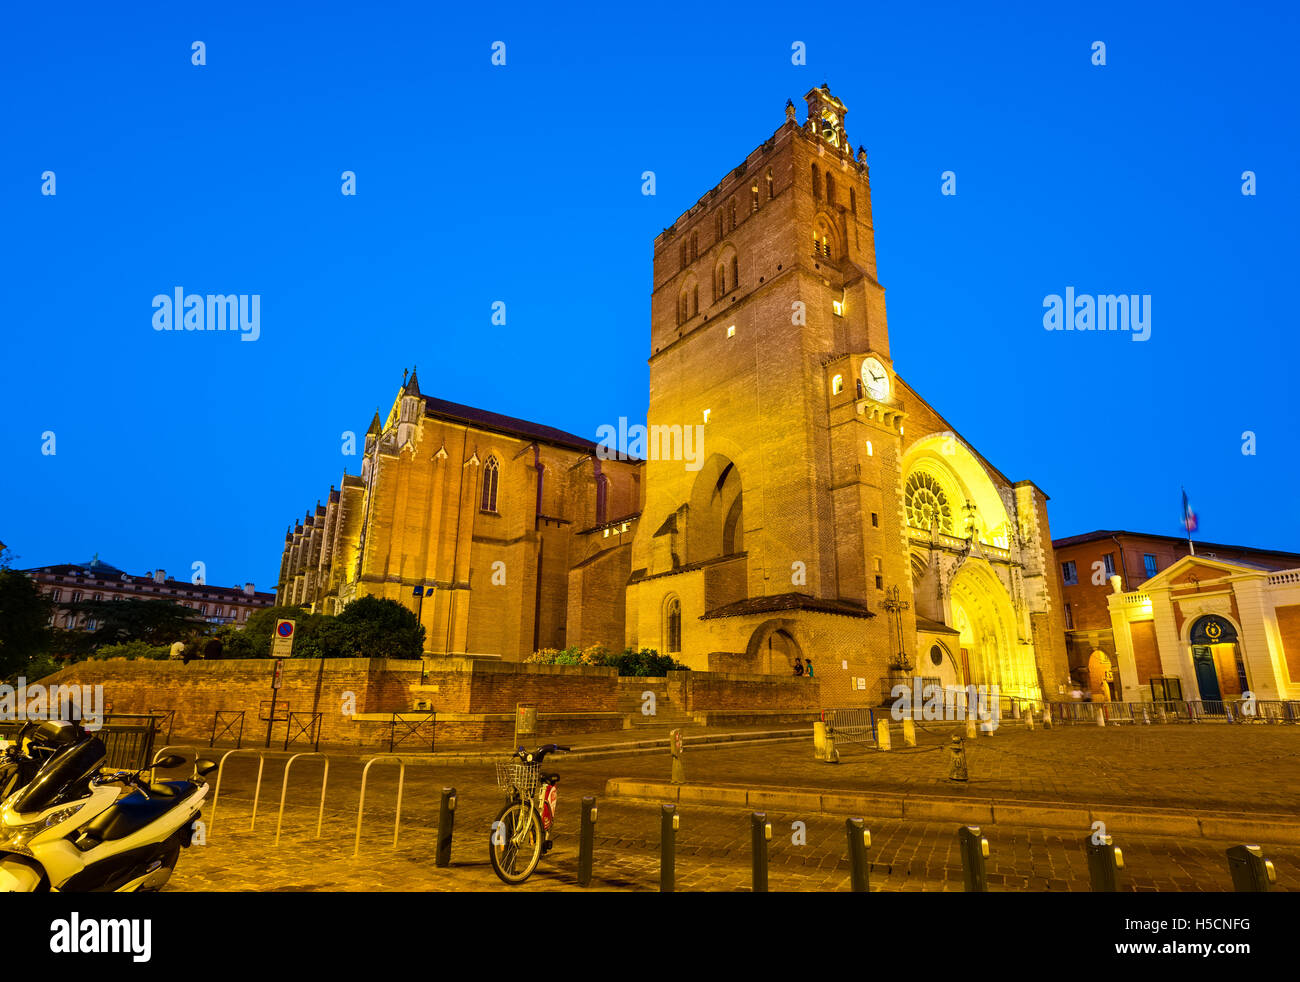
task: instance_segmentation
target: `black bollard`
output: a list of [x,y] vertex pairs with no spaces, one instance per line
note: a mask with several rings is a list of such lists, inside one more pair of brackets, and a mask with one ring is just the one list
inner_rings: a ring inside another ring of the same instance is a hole
[[768,892],[768,843],[771,837],[771,825],[767,822],[765,813],[751,813],[752,863],[752,892]]
[[435,867],[446,867],[450,865],[454,825],[454,812],[456,804],[456,790],[452,788],[443,788],[441,795],[438,826]]
[[675,844],[676,832],[679,827],[679,819],[674,805],[663,805],[661,809],[661,855],[660,892],[675,892]]
[[1276,874],[1272,863],[1264,858],[1260,846],[1242,844],[1229,848],[1226,852],[1235,892],[1269,892],[1276,881]]
[[868,850],[870,846],[870,832],[865,827],[864,819],[859,818],[848,818],[846,822],[846,835],[851,874],[851,892],[869,892],[869,871]]
[[1091,886],[1092,892],[1117,892],[1121,890],[1121,876],[1120,872],[1123,868],[1122,849],[1113,845],[1111,836],[1101,836],[1089,835],[1085,841]]
[[582,800],[582,812],[579,851],[579,861],[578,884],[584,888],[590,885],[592,877],[594,837],[594,827],[597,815],[594,796],[584,796]]
[[963,868],[965,888],[967,892],[988,892],[986,863],[989,853],[988,841],[981,834],[978,826],[965,826],[958,829],[958,835]]

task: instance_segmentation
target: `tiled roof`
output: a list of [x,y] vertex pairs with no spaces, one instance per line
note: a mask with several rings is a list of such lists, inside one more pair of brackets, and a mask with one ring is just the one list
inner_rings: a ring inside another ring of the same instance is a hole
[[589,439],[551,427],[436,398],[425,395],[426,413],[436,417],[460,423],[466,423],[497,432],[568,448],[594,453],[598,445]]
[[718,607],[704,614],[701,619],[742,616],[789,610],[800,610],[866,618],[877,616],[863,604],[844,600],[817,598],[807,594],[793,592],[781,594],[749,598]]

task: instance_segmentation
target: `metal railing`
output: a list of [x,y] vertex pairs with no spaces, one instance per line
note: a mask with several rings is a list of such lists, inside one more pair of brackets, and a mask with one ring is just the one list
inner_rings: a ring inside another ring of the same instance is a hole
[[[217,710],[214,714],[209,748],[214,747],[217,740],[223,738],[232,733],[236,744],[236,749],[242,748],[242,733],[246,711],[237,711]],[[218,726],[222,727],[218,733]]]
[[1300,723],[1300,700],[1247,700],[1234,698],[1211,700],[1169,700],[1134,702],[1059,702],[1050,704],[1052,717],[1055,722],[1065,724],[1098,724],[1098,718],[1103,716],[1106,724],[1139,724],[1218,722],[1237,723]]
[[318,752],[323,718],[323,712],[290,712],[288,716],[285,739],[282,748],[286,751],[293,745],[300,741],[311,744],[313,752]]
[[821,719],[826,725],[828,732],[833,733],[836,738],[861,743],[874,743],[876,738],[875,710],[871,708],[854,708],[823,709]]
[[396,747],[416,737],[421,727],[428,724],[429,753],[434,751],[436,736],[436,711],[391,713],[388,752],[392,753]]

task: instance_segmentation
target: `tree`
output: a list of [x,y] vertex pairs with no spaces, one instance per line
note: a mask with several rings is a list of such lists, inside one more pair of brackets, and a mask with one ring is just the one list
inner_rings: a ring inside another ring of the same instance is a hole
[[53,604],[40,590],[36,582],[21,572],[0,565],[0,678],[9,678],[24,674],[31,659],[43,652],[49,637],[48,624],[53,612]]
[[321,625],[314,639],[315,655],[325,657],[417,658],[422,656],[425,630],[418,622],[414,613],[394,600],[364,597],[351,602],[341,613]]
[[138,640],[153,645],[188,639],[206,629],[206,622],[196,611],[169,599],[143,599],[132,598],[81,602],[70,607],[74,612],[100,624],[92,635],[94,647]]

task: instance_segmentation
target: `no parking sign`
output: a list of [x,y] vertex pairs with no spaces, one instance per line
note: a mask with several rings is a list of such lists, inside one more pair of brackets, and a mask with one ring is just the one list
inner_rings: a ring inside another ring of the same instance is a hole
[[278,658],[291,656],[296,621],[288,619],[279,619],[276,623],[272,641],[272,657]]

